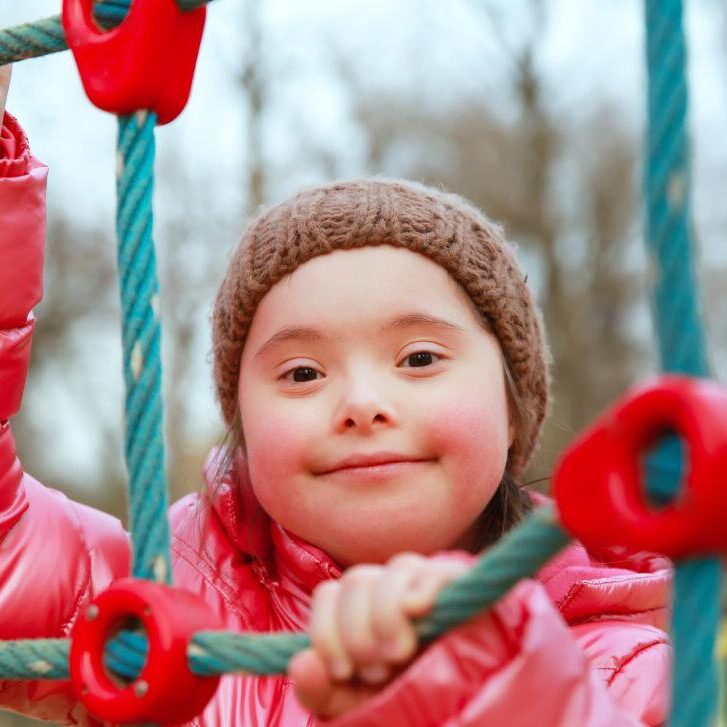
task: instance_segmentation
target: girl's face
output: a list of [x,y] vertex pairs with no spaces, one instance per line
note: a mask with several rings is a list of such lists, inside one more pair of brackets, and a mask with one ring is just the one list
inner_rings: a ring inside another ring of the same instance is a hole
[[[306,262],[268,291],[256,310],[242,355],[239,383],[239,403],[250,476],[255,494],[268,514],[290,532],[323,549],[345,567],[360,562],[381,563],[402,550],[427,554],[449,548],[468,548],[474,537],[474,523],[496,490],[503,474],[511,439],[502,353],[495,337],[480,325],[474,305],[446,270],[424,256],[405,249],[384,245],[332,252]],[[395,464],[339,469],[343,460],[359,455],[378,455],[409,460]]]

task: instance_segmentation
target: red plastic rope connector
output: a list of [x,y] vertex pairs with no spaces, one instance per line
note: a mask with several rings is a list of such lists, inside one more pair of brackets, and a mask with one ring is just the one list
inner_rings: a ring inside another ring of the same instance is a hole
[[[600,417],[567,450],[556,469],[554,491],[563,526],[587,546],[595,548],[616,545],[662,553],[674,559],[693,555],[727,552],[727,528],[724,523],[727,510],[727,390],[713,381],[674,376],[664,376],[631,392]],[[669,430],[674,430],[684,439],[688,450],[683,470],[681,491],[671,503],[660,509],[648,505],[645,492],[642,458],[648,448]]]
[[[220,628],[219,624],[210,607],[197,595],[178,589],[144,580],[128,578],[115,581],[89,605],[74,627],[70,651],[70,675],[72,684],[79,699],[93,716],[106,722],[117,723],[151,722],[159,724],[175,724],[191,720],[202,711],[217,689],[220,676],[197,676],[188,667],[187,646],[196,631]],[[113,684],[103,665],[103,653],[106,643],[131,616],[140,619],[147,633],[149,649],[144,667],[136,680],[125,688]]]
[[99,30],[92,17],[93,0],[63,0],[62,22],[67,43],[74,56],[85,91],[92,103],[103,110],[120,115],[130,114],[138,110],[153,110],[157,115],[159,124],[169,123],[180,114],[188,99],[205,21],[206,7],[200,7],[183,13],[173,0],[134,0],[124,21],[117,27],[108,31]]

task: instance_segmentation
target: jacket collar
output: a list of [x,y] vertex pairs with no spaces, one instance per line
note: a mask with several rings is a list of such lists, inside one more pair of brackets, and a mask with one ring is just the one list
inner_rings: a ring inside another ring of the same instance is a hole
[[[665,610],[669,597],[671,565],[668,559],[652,553],[630,551],[616,547],[595,552],[589,551],[580,543],[574,542],[551,560],[534,576],[543,585],[551,600],[569,622],[585,620],[608,612],[623,615],[647,611]],[[309,593],[323,580],[340,577],[343,569],[327,553],[290,532],[270,519],[259,504],[254,494],[243,456],[239,455],[229,464],[219,481],[214,477],[221,452],[216,448],[209,456],[205,467],[206,497],[218,517],[231,543],[242,553],[258,561],[272,580],[285,581],[287,586]],[[540,505],[550,501],[549,497],[530,491],[534,504]]]
[[240,452],[228,465],[219,480],[215,476],[221,464],[221,450],[217,448],[209,454],[204,471],[207,500],[217,515],[230,541],[240,552],[257,560],[273,579],[286,580],[309,592],[321,581],[340,577],[343,569],[324,551],[283,528],[266,514],[257,500],[250,481],[244,457]]

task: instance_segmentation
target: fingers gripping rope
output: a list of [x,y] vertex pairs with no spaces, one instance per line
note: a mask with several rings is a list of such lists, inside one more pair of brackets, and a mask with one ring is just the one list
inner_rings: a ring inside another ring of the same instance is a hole
[[[570,536],[557,524],[552,508],[540,508],[527,520],[509,533],[483,556],[467,575],[443,590],[431,615],[418,624],[420,639],[429,641],[492,605],[521,579],[533,574],[569,542]],[[186,654],[188,670],[195,675],[206,677],[241,671],[264,675],[284,673],[291,657],[311,644],[308,635],[298,633],[258,634],[238,634],[220,631],[197,631],[190,640],[191,629],[180,628],[179,632],[187,645]],[[134,687],[140,680],[148,685],[153,677],[143,672],[148,666],[150,647],[145,635],[133,632],[122,632],[106,643],[98,633],[92,645],[99,651],[103,648],[105,666],[132,684],[125,689],[122,701],[124,712],[136,721],[159,719],[158,710],[144,711],[144,700],[149,692],[143,689],[137,694]],[[26,640],[0,643],[0,674],[15,679],[68,679],[69,640]],[[143,606],[148,606],[147,624],[169,620],[169,610],[156,611],[167,602],[172,606],[180,594],[172,589],[144,581],[131,581],[125,588],[132,593],[139,587]],[[129,617],[144,613],[137,605],[123,608],[115,604],[113,614],[104,616],[108,598],[102,595],[86,609],[84,625],[101,623],[101,634],[109,635]],[[173,594],[170,602],[162,594],[154,603],[149,603],[149,586],[164,594],[167,589]],[[104,682],[104,693],[110,700],[119,696]],[[80,662],[84,653],[89,653],[88,644],[86,649],[75,649],[75,658]],[[183,669],[178,662],[164,670]],[[185,594],[191,604],[197,596]],[[178,696],[179,688],[172,687],[174,698]],[[189,606],[179,612],[189,612]]]

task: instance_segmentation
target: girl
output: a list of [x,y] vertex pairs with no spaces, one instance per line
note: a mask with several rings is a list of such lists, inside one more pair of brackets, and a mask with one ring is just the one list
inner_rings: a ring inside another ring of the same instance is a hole
[[[291,660],[287,677],[226,676],[196,725],[566,725],[658,725],[666,719],[669,648],[664,629],[670,568],[662,557],[616,551],[597,557],[575,543],[531,579],[520,582],[496,607],[420,651],[411,622],[431,609],[437,594],[530,509],[538,497],[517,483],[537,444],[547,402],[548,358],[538,311],[501,231],[461,198],[401,180],[364,179],[308,190],[262,213],[249,225],[219,290],[213,316],[214,379],[229,437],[207,460],[204,492],[183,498],[170,509],[175,584],[203,595],[231,631],[310,630],[313,646]],[[120,522],[38,484],[18,463],[8,419],[18,410],[29,358],[33,306],[40,300],[46,168],[32,156],[19,122],[4,115],[0,184],[0,638],[67,637],[85,603],[114,579],[129,574],[129,544]],[[0,681],[0,705],[66,724],[94,724],[65,683]]]

